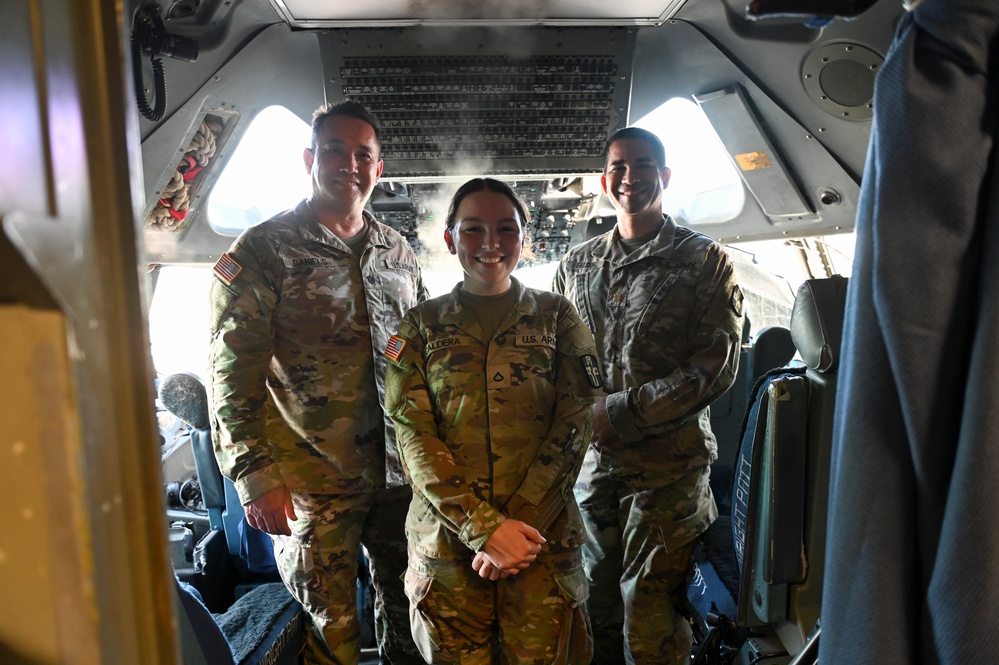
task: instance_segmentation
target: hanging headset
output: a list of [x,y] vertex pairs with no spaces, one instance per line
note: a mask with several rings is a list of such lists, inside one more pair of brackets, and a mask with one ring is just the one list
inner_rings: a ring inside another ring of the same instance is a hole
[[[142,116],[151,121],[160,121],[166,110],[167,95],[165,75],[161,58],[156,56],[161,55],[189,62],[196,61],[199,51],[198,43],[191,39],[168,33],[159,14],[161,10],[160,6],[154,4],[146,7],[137,13],[131,35],[131,45],[133,82],[137,106]],[[143,54],[150,56],[153,74],[153,91],[155,106],[151,106],[147,94],[142,59]]]

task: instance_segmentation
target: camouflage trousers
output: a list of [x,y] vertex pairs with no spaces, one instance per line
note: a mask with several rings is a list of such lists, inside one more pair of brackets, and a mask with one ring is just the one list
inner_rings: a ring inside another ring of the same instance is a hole
[[666,487],[651,489],[639,469],[616,468],[612,459],[603,458],[591,446],[575,487],[575,493],[587,532],[587,540],[583,547],[584,563],[590,583],[589,609],[595,641],[595,663],[601,665],[685,665],[689,663],[692,635],[689,623],[677,610],[678,601],[685,593],[691,571],[694,541],[716,517],[716,510],[708,481],[708,468],[697,471]]
[[585,606],[588,585],[582,567],[580,549],[576,547],[565,552],[555,553],[543,552],[531,566],[516,575],[495,582],[483,579],[471,568],[472,556],[459,560],[430,559],[412,551],[405,580],[414,638],[427,663],[462,665],[573,665],[589,663],[592,656],[592,638]]
[[273,536],[278,569],[285,584],[310,615],[311,623],[306,632],[304,662],[308,665],[356,665],[359,661],[361,632],[357,609],[357,564],[362,543],[368,556],[375,593],[375,626],[382,663],[401,665],[424,663],[413,643],[409,626],[408,607],[401,580],[407,565],[404,523],[412,493],[408,486],[351,495],[294,495],[293,500],[298,520],[292,523],[292,536]]

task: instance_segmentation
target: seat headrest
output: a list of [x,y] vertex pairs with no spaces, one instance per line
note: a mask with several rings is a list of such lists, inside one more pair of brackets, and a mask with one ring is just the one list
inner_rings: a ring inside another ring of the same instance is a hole
[[768,326],[757,333],[753,346],[753,351],[750,357],[751,366],[750,371],[754,381],[768,370],[784,366],[793,359],[796,349],[789,330],[780,326]]
[[848,278],[837,275],[828,278],[807,280],[798,288],[790,319],[791,336],[806,366],[821,373],[834,372],[839,364]]
[[206,390],[202,381],[193,374],[181,373],[168,376],[160,382],[158,393],[160,401],[168,411],[195,429],[203,430],[209,428],[210,424]]

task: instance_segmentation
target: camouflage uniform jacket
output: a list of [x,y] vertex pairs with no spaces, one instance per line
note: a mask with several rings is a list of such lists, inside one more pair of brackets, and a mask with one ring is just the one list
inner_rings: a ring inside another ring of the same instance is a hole
[[[663,227],[656,237],[627,256],[614,250],[619,237],[617,227],[570,250],[560,263],[553,288],[573,301],[593,333],[601,354],[609,420],[626,448],[611,453],[621,464],[641,469],[638,488],[666,487],[692,470],[705,467],[717,458],[717,445],[710,427],[708,406],[731,386],[737,372],[743,321],[743,295],[736,281],[731,260],[720,245],[708,237],[677,225],[665,215]],[[601,321],[594,316],[594,303],[603,303]],[[591,285],[602,285],[597,293]]]
[[404,468],[415,493],[406,524],[410,544],[424,556],[442,559],[459,559],[479,550],[507,516],[518,519],[539,529],[553,548],[577,548],[585,537],[572,490],[589,438],[590,407],[599,391],[600,377],[592,336],[568,300],[555,294],[528,288],[514,280],[516,303],[491,339],[485,339],[476,315],[459,303],[460,284],[448,295],[429,300],[408,313],[385,354],[391,359],[387,372],[386,410],[395,421]]
[[356,493],[404,483],[391,428],[380,407],[384,391],[384,346],[407,310],[427,296],[415,256],[407,242],[396,232],[367,216],[369,231],[358,260],[341,240],[319,223],[305,200],[292,209],[245,231],[216,265],[211,291],[210,397],[216,452],[223,474],[233,479],[243,504],[285,484],[293,492],[320,494]]

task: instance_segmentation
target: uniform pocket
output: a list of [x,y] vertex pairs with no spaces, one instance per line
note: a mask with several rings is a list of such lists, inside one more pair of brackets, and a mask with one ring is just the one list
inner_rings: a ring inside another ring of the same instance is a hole
[[589,616],[585,606],[589,596],[589,583],[581,566],[566,573],[555,575],[555,580],[558,585],[565,603],[565,612],[558,640],[558,648],[552,665],[571,665],[579,663],[589,663],[592,659],[594,646]]
[[666,294],[677,280],[677,275],[671,273],[662,281],[646,299],[634,330],[635,337],[640,337],[647,334],[653,322],[659,318],[658,310],[666,295]]
[[218,333],[223,319],[228,315],[233,303],[238,295],[232,288],[226,285],[217,278],[213,277],[213,283],[210,289],[210,319],[211,331],[213,335]]
[[447,664],[456,662],[442,649],[442,641],[440,632],[433,619],[435,613],[431,591],[434,579],[408,568],[403,578],[405,592],[409,602],[409,614],[413,639],[420,654],[426,662]]
[[317,594],[311,589],[315,582],[316,568],[311,537],[287,536],[274,537],[274,553],[280,576],[292,594],[308,611],[324,611],[328,603],[324,594]]

